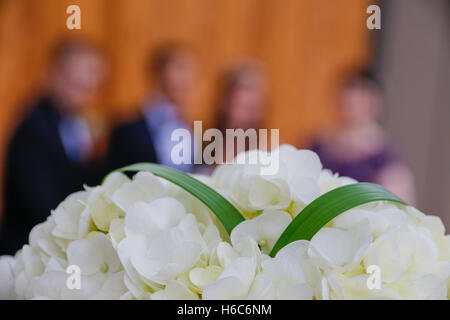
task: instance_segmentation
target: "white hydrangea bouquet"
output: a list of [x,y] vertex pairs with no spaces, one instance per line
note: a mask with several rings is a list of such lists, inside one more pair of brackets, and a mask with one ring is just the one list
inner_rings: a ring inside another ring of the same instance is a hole
[[[0,256],[0,299],[353,299],[448,299],[450,290],[450,240],[439,217],[428,216],[409,206],[380,186],[355,181],[323,170],[318,156],[310,151],[282,145],[278,150],[280,162],[278,174],[269,176],[259,174],[258,165],[220,165],[211,176],[191,176],[156,164],[137,164],[109,174],[101,186],[91,187],[71,195],[58,206],[44,223],[38,225],[31,231],[28,243],[13,256]],[[137,172],[131,180],[125,174],[125,170]]]

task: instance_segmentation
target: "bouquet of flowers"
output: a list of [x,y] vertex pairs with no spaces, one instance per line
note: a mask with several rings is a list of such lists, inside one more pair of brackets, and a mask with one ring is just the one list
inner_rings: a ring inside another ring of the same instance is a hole
[[[88,187],[67,197],[51,214],[45,222],[34,227],[29,236],[29,243],[13,256],[0,256],[0,299],[369,299],[378,298],[401,299],[448,299],[450,291],[450,240],[439,217],[428,216],[409,206],[380,186],[357,182],[349,178],[334,175],[323,169],[317,154],[307,150],[298,150],[290,146],[281,146],[278,150],[280,165],[276,175],[262,175],[257,164],[226,164],[218,166],[211,176],[191,176],[156,164],[138,164],[110,173],[100,186]],[[125,171],[137,172],[131,180]],[[261,151],[253,151],[237,157],[248,156]]]

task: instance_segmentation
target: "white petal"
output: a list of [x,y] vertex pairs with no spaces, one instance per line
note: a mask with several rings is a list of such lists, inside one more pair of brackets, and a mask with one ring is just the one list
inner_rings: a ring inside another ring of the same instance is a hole
[[427,299],[428,300],[447,300],[447,292],[446,283],[436,275],[430,275],[426,275],[416,281],[415,284],[416,290],[419,296],[419,299],[423,300]]
[[278,179],[271,179],[265,178],[261,176],[256,175],[251,178],[249,183],[248,198],[249,203],[252,209],[261,209],[268,208],[281,209],[285,209],[289,206],[290,202],[290,192],[288,184],[284,180]]
[[125,217],[125,232],[127,235],[136,234],[141,234],[150,235],[161,230],[166,230],[179,224],[181,220],[186,214],[184,207],[180,202],[172,198],[160,198],[150,203],[138,202],[130,206]]
[[316,153],[309,150],[298,150],[294,147],[285,145],[281,145],[279,149],[281,163],[286,171],[282,173],[291,181],[292,179],[294,180],[300,177],[308,177],[314,180],[318,180],[322,167],[322,165],[319,158]]
[[273,258],[275,259],[268,259],[263,262],[263,273],[269,276],[273,280],[277,287],[283,287],[288,284],[305,283],[306,281],[305,277],[300,265],[297,260],[296,257],[292,256],[284,255],[284,256]]
[[185,208],[187,212],[194,214],[198,222],[207,226],[214,224],[214,215],[208,207],[196,198],[187,192],[183,189],[179,188],[173,196],[173,198],[181,202]]
[[369,248],[367,256],[364,259],[364,264],[366,267],[370,265],[378,265],[382,271],[381,276],[383,282],[391,283],[397,281],[409,269],[412,264],[416,241],[415,242],[416,235],[415,231],[409,225],[401,225],[385,233],[375,240],[373,244]]
[[240,257],[244,257],[251,258],[259,266],[264,257],[263,256],[256,241],[254,240],[250,237],[247,237],[242,239],[233,246],[234,250],[237,252]]
[[105,192],[106,197],[110,200],[112,200],[112,197],[115,191],[119,189],[124,183],[130,182],[130,179],[124,174],[120,172],[116,171],[108,175],[105,180],[102,184],[102,187]]
[[218,280],[205,288],[203,292],[203,299],[242,299],[246,296],[255,276],[256,265],[252,258],[238,258],[229,265],[220,276]]
[[89,193],[84,191],[75,193],[67,197],[52,213],[56,226],[57,227],[53,230],[53,234],[59,237],[70,239],[78,239],[78,231],[79,221],[82,213],[85,209],[85,204]]
[[164,197],[167,193],[163,185],[157,177],[152,174],[147,172],[142,171],[136,174],[132,182],[128,182],[123,184],[114,194],[112,198],[114,203],[120,208],[125,211],[133,204],[137,202],[145,202],[149,203],[158,198]]
[[277,289],[272,279],[268,275],[264,274],[258,274],[255,279],[250,289],[247,299],[252,300],[275,300],[277,297]]
[[302,270],[306,281],[311,288],[315,288],[318,295],[321,290],[321,285],[322,277],[321,273],[319,269],[308,256],[309,241],[299,240],[300,241],[295,241],[282,248],[277,254],[275,258],[280,259],[293,258],[298,264],[298,268]]
[[313,291],[309,286],[308,284],[304,283],[295,283],[293,284],[286,284],[277,288],[277,298],[281,300],[311,300],[313,297]]
[[82,274],[86,275],[90,275],[100,271],[104,264],[104,260],[100,250],[95,241],[91,240],[77,240],[70,243],[67,249],[67,256],[69,265],[75,265],[80,267]]
[[371,241],[371,237],[368,220],[363,220],[359,225],[349,231],[345,231],[337,228],[322,228],[311,240],[308,254],[315,263],[324,268],[328,267],[344,271],[350,268],[359,261],[361,260],[368,248]]
[[124,271],[111,274],[109,274],[107,278],[102,285],[101,289],[92,297],[92,299],[101,300],[112,300],[118,299],[124,295],[127,291],[127,287],[125,286],[124,279]]
[[50,299],[61,299],[62,291],[66,289],[66,281],[68,276],[65,272],[57,271],[50,271],[45,273],[39,277],[35,277],[30,283],[26,290],[25,295],[25,299],[31,299],[37,297],[45,298]]
[[293,200],[307,205],[317,198],[320,194],[320,189],[316,179],[309,177],[300,176],[290,181],[290,188]]
[[53,217],[49,217],[46,222],[36,225],[31,231],[29,237],[29,242],[32,247],[38,248],[49,256],[57,258],[59,261],[63,261],[65,259],[64,254],[60,247],[56,243],[54,239],[51,234],[51,231],[55,228],[55,224],[52,218]]
[[164,290],[161,290],[151,295],[151,300],[198,300],[198,296],[187,288],[185,285],[178,281],[172,280],[167,283],[167,284]]
[[190,241],[186,234],[174,228],[166,231],[162,231],[148,241],[146,251],[131,255],[131,263],[139,274],[148,279],[157,283],[165,284],[168,280],[175,279],[178,275],[187,270],[195,264],[199,258],[201,253],[201,249],[200,245],[194,242]]
[[113,219],[110,224],[109,233],[109,235],[111,238],[112,243],[115,248],[117,248],[118,243],[125,238],[125,233],[124,229],[125,225],[124,219],[120,218],[118,219]]
[[202,295],[202,300],[236,300],[243,299],[246,293],[245,289],[239,279],[235,277],[227,277],[212,283],[204,288]]
[[207,246],[199,230],[199,226],[194,215],[192,214],[187,214],[180,222],[178,226],[178,229],[182,231],[188,236],[190,240],[194,241],[201,245],[204,251],[206,252],[207,248]]
[[208,249],[207,256],[211,255],[213,251],[218,245],[222,240],[220,236],[220,234],[216,226],[214,225],[209,225],[205,230],[203,234],[203,238],[207,245]]
[[0,259],[0,300],[15,299],[15,293],[14,289],[15,285],[15,279],[13,271],[13,267],[15,262],[14,258],[10,256],[1,256]]
[[356,225],[361,221],[365,219],[369,220],[371,231],[374,237],[377,237],[383,233],[394,227],[406,222],[406,215],[403,211],[396,208],[388,208],[382,210],[376,211],[372,211],[360,209],[356,209],[350,210],[340,215],[333,220],[333,226],[339,228],[348,230],[352,228]]
[[229,243],[225,242],[220,242],[216,249],[216,251],[217,257],[221,266],[225,268],[226,267],[239,257],[239,254],[233,249]]
[[95,187],[91,192],[88,202],[90,216],[91,216],[96,227],[100,230],[105,231],[105,232],[109,230],[111,220],[123,216],[123,211],[114,204],[104,199],[103,190],[99,187]]
[[87,276],[87,275],[81,277],[81,285],[80,289],[71,290],[66,287],[61,291],[61,299],[80,300],[93,299],[99,293],[107,278],[108,278],[106,274],[102,273],[97,273],[92,275]]
[[36,248],[33,248],[28,245],[25,245],[22,249],[22,255],[24,266],[24,270],[26,275],[30,278],[41,275],[44,271],[45,267],[40,257],[39,252]]
[[50,258],[46,265],[45,270],[45,272],[50,271],[64,271],[67,266],[67,263],[64,264],[64,266],[57,260],[54,258]]
[[320,191],[322,195],[323,194],[342,186],[353,184],[357,183],[357,181],[351,178],[347,177],[340,177],[338,173],[333,174],[330,170],[326,169],[320,173],[320,174],[318,182],[320,187]]
[[133,280],[137,280],[136,273],[135,269],[132,266],[131,261],[131,257],[136,255],[140,255],[146,250],[147,246],[147,241],[145,236],[139,235],[137,236],[131,236],[127,237],[121,241],[118,245],[117,250],[119,258],[126,272]]
[[250,220],[247,220],[242,222],[234,228],[231,234],[231,240],[234,245],[238,243],[240,240],[249,236],[253,238],[261,247],[263,251],[268,254],[282,233],[292,220],[289,214],[283,211],[268,211],[263,212],[262,214]]
[[104,264],[106,264],[109,273],[114,272],[118,272],[121,267],[120,261],[116,251],[113,247],[110,239],[109,239],[104,235],[102,234],[97,236],[95,240],[96,240],[97,245],[99,248],[104,261]]
[[223,270],[221,267],[211,265],[204,268],[196,268],[192,269],[189,273],[189,278],[192,283],[196,286],[200,288],[203,288],[209,284],[217,280],[218,276],[219,277]]

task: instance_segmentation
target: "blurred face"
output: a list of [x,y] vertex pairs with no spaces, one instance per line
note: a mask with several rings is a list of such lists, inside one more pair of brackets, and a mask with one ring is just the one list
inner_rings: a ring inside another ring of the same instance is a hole
[[55,67],[51,74],[50,83],[50,88],[58,103],[66,112],[79,112],[88,105],[90,101],[97,92],[105,77],[105,65],[101,56],[93,52],[81,52],[74,53],[65,60]]
[[343,89],[340,96],[340,107],[342,119],[345,125],[349,126],[356,125],[363,125],[368,124],[376,120],[380,112],[382,103],[381,98],[376,89],[367,84],[361,84],[354,85]]
[[250,128],[257,128],[260,126],[264,112],[266,97],[266,85],[265,80],[262,75],[249,73],[241,76],[231,93],[229,100],[228,123],[226,128],[234,128],[232,129],[240,128],[246,130]]
[[182,106],[188,103],[192,93],[195,82],[195,66],[194,59],[189,53],[180,52],[173,55],[165,67],[161,75],[160,83],[163,91],[167,96],[171,100],[176,104]]

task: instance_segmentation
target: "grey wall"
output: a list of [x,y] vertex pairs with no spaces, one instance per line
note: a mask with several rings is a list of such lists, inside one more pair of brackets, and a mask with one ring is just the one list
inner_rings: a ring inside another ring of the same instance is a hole
[[418,198],[417,206],[426,213],[442,216],[449,234],[450,229],[450,2],[446,0],[391,0],[382,2],[382,26],[379,43],[377,64],[380,76],[386,87],[386,113],[384,119],[386,127],[412,169],[416,179]]

